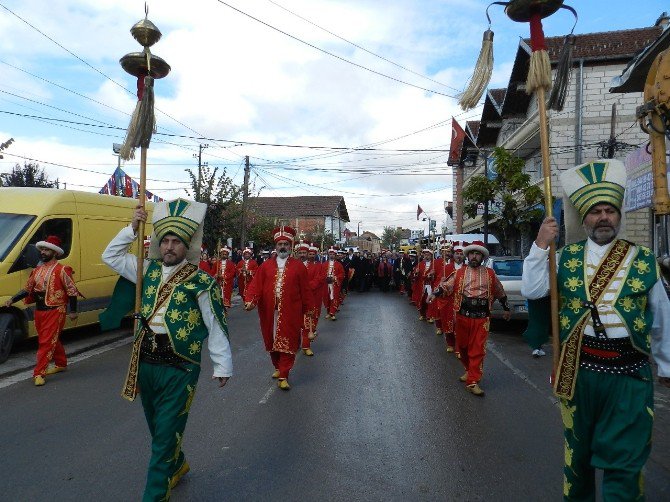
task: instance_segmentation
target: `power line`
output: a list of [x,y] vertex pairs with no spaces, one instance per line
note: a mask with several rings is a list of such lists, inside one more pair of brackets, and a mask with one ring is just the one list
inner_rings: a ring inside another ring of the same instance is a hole
[[369,54],[408,72],[437,84],[460,93],[460,90],[440,82],[410,69],[382,56],[375,53],[329,30],[298,14],[271,0],[266,0],[274,5],[294,16],[327,33]]
[[288,37],[312,48],[330,56],[354,66],[372,73],[408,86],[422,90],[430,93],[439,95],[454,99],[458,97],[419,86],[385,74],[369,68],[337,55],[310,43],[286,32],[255,17],[221,0],[216,0],[221,4],[259,23]]

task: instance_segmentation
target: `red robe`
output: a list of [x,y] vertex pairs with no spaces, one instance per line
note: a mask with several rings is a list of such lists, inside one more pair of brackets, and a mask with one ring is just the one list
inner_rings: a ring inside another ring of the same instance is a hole
[[310,304],[309,311],[305,314],[304,319],[302,335],[302,349],[310,348],[311,341],[308,336],[313,336],[317,329],[318,322],[321,311],[321,302],[323,294],[324,280],[322,273],[322,264],[316,261],[312,262],[307,261],[303,263],[307,269],[308,281],[308,289],[310,296]]
[[251,281],[255,273],[259,266],[256,260],[250,258],[249,260],[240,260],[237,265],[238,287],[239,294],[243,299],[245,296],[245,288]]
[[[323,293],[323,303],[327,310],[328,314],[333,315],[335,314],[339,305],[341,288],[344,280],[345,273],[344,268],[340,262],[335,259],[332,263],[328,261],[322,264],[322,273],[325,283],[325,287]],[[329,284],[329,276],[333,280]],[[330,285],[332,285],[332,296],[331,294],[331,290]]]
[[[286,262],[284,270],[282,283],[278,297],[276,295],[276,288],[279,270],[277,264],[276,258],[269,259],[258,268],[246,290],[244,297],[245,303],[251,302],[258,307],[261,330],[266,350],[270,352],[280,352],[294,354],[299,350],[300,342],[300,334],[305,314],[310,308],[307,269],[299,260],[289,257]],[[275,311],[277,314],[275,331]]]
[[200,260],[199,264],[199,268],[209,274],[210,276],[214,277],[216,273],[216,264],[212,263],[208,260]]
[[428,317],[428,309],[429,305],[427,302],[427,295],[425,291],[425,286],[430,284],[432,290],[432,282],[434,278],[434,260],[430,261],[426,268],[426,260],[421,260],[417,266],[416,297],[416,302],[415,304],[421,316]]
[[[440,279],[438,286],[442,287],[443,291],[442,295],[437,298],[437,304],[440,323],[440,327],[445,334],[447,346],[453,348],[455,347],[454,328],[454,302],[453,291],[450,295],[446,290],[446,282],[456,273],[455,262],[451,261],[443,266],[440,274]],[[466,266],[462,263],[461,267]]]
[[[231,300],[234,280],[236,273],[236,269],[235,265],[231,259],[216,261],[216,270],[214,275],[222,290],[223,303],[224,307],[229,308],[231,307]],[[223,266],[220,264],[225,263]]]

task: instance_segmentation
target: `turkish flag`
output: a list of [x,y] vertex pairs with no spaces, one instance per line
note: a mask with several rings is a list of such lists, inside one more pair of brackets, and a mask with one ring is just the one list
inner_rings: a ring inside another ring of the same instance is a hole
[[423,213],[423,211],[420,205],[417,205],[417,220],[419,220],[419,215]]
[[465,132],[454,118],[452,116],[452,128],[451,139],[448,162],[446,163],[450,166],[454,166],[459,164],[461,151],[464,139],[465,139]]

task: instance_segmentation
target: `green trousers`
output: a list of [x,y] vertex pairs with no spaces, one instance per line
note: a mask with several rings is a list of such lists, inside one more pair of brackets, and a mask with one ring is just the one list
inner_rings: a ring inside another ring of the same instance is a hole
[[639,379],[630,376],[601,373],[579,368],[574,397],[570,400],[561,399],[561,411],[564,427],[565,450],[564,485],[564,501],[595,501],[595,469],[603,469],[603,486],[602,493],[604,502],[621,501],[644,501],[644,491],[642,470],[650,453],[653,421],[653,383],[651,370],[649,366],[639,371]]
[[152,437],[151,458],[149,464],[143,502],[155,502],[169,500],[170,496],[169,482],[173,474],[181,467],[185,460],[181,447],[184,432],[190,408],[195,392],[200,370],[198,365],[187,363],[182,366],[189,371],[166,365],[159,365],[140,362],[138,377],[141,399],[148,426]]

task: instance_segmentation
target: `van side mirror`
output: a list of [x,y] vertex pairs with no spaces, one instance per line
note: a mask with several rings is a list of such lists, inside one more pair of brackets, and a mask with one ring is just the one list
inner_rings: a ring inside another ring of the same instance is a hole
[[33,268],[37,266],[40,261],[41,257],[39,252],[34,244],[28,244],[21,254],[21,258],[26,266],[29,268]]

